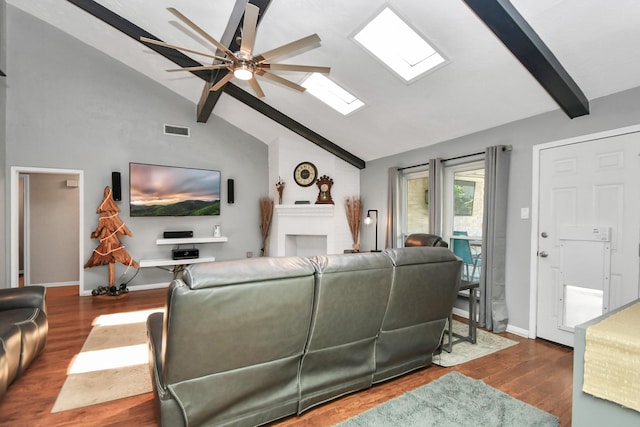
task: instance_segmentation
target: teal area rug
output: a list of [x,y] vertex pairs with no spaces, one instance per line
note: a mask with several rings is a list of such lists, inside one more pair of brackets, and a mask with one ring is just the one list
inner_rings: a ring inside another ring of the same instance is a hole
[[458,427],[467,426],[472,427],[524,427],[528,426],[545,427],[556,427],[559,423],[559,418],[516,399],[480,381],[468,377],[457,372],[451,372],[428,384],[389,401],[339,424],[338,427],[415,427],[419,426]]

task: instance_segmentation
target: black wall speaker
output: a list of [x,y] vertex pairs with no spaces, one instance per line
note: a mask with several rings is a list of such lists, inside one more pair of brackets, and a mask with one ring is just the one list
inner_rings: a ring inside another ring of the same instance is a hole
[[121,201],[121,176],[120,172],[112,172],[112,193],[114,201]]
[[233,179],[228,179],[227,182],[227,194],[228,202],[229,204],[233,204],[235,200],[234,181]]

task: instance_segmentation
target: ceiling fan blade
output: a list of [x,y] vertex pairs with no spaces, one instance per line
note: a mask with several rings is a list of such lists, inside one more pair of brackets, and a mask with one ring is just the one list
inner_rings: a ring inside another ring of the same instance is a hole
[[312,72],[323,73],[325,74],[330,73],[330,67],[318,66],[297,65],[291,64],[260,64],[260,68],[281,71],[289,71]]
[[308,36],[263,53],[255,57],[256,61],[260,63],[268,61],[275,58],[283,56],[304,48],[320,42],[321,40],[317,34],[313,34]]
[[223,52],[230,58],[234,58],[236,56],[228,48],[216,40],[207,33],[201,28],[173,7],[167,8],[167,10],[190,27],[199,34]]
[[266,78],[283,85],[298,91],[303,92],[307,89],[289,80],[283,78],[277,75],[268,72],[264,70],[256,70],[256,74],[260,75]]
[[186,67],[182,68],[172,69],[165,70],[168,72],[191,71],[214,70],[219,69],[223,69],[228,68],[227,65],[223,64],[217,64],[219,65],[201,66]]
[[224,77],[213,86],[211,87],[210,91],[216,91],[220,89],[228,82],[234,77],[233,72],[228,72]]
[[248,81],[250,85],[256,94],[258,98],[262,98],[265,97],[265,93],[262,90],[255,76],[249,80]]
[[259,11],[258,7],[250,3],[248,3],[246,7],[243,20],[242,37],[241,41],[240,52],[247,57],[251,57],[255,42],[256,30]]
[[140,39],[143,42],[147,43],[161,46],[178,50],[192,53],[219,60],[227,62],[232,62],[227,58],[221,57],[203,52],[197,51],[191,49],[169,44],[158,40],[156,40],[141,36]]

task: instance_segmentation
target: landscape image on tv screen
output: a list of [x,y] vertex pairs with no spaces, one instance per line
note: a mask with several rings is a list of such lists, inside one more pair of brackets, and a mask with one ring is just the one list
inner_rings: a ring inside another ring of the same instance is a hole
[[220,171],[157,165],[134,163],[130,163],[130,217],[184,216],[197,216],[220,215]]

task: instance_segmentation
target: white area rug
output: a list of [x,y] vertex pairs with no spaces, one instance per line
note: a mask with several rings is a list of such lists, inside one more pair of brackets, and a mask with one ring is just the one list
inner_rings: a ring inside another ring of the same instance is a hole
[[91,331],[80,352],[74,359],[70,365],[67,378],[61,389],[51,412],[54,413],[106,402],[145,393],[152,391],[152,387],[148,363],[148,353],[146,341],[146,318],[153,310],[102,316],[96,320],[96,325]]
[[[473,360],[518,344],[518,342],[503,337],[477,328],[477,344],[472,344],[468,342],[463,342],[453,345],[451,354],[443,350],[441,354],[434,356],[433,363],[444,367],[454,366]],[[466,336],[468,333],[468,325],[454,320],[453,323],[453,332]]]

